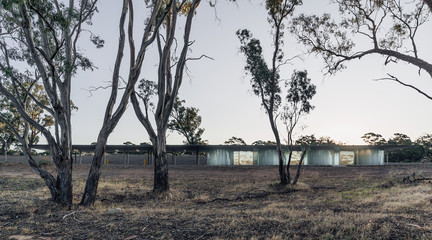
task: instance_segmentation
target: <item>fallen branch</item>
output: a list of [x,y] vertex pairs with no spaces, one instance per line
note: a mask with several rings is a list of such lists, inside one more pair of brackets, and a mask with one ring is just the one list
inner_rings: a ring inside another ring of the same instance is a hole
[[431,231],[432,229],[429,227],[425,227],[427,226],[423,227],[419,226],[420,225],[412,224],[408,224],[408,225],[416,228],[421,231]]
[[403,177],[402,183],[403,182],[404,183],[412,183],[422,181],[431,181],[432,179],[432,178],[430,178],[424,177],[420,175],[419,174],[418,178],[414,172],[411,176]]
[[62,219],[64,219],[71,215],[75,214],[77,211],[74,211],[70,213],[63,216]]

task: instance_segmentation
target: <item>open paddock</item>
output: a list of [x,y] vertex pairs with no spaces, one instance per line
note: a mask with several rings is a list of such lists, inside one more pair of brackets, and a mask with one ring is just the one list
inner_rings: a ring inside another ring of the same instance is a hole
[[[36,174],[32,173],[26,163],[0,163],[0,239],[432,239],[432,184],[429,180],[403,181],[409,175],[432,177],[432,164],[408,164],[398,165],[331,167],[304,166],[299,184],[295,186],[279,186],[277,166],[170,166],[170,193],[163,195],[152,194],[153,166],[133,165],[103,165],[98,200],[93,207],[74,206],[70,208],[59,206],[49,201],[49,192]],[[74,204],[79,202],[90,165],[74,165]],[[292,175],[297,167],[292,167]],[[54,166],[48,165],[48,170]]]

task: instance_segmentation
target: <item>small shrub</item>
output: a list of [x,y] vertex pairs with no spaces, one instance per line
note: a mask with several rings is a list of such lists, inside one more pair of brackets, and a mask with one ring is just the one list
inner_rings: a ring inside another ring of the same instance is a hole
[[41,166],[50,165],[52,164],[52,161],[51,160],[41,159],[43,160],[39,160],[38,164]]

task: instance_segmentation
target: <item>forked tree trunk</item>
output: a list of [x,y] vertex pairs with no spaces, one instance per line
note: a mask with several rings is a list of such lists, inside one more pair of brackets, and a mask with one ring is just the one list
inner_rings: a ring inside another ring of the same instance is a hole
[[281,143],[279,133],[275,123],[273,119],[273,114],[269,111],[267,112],[270,114],[268,114],[270,122],[271,127],[275,137],[276,143],[276,148],[278,155],[279,164],[280,184],[283,185],[287,185],[288,183],[287,175],[284,168],[284,158],[282,152]]
[[25,151],[25,155],[29,164],[33,171],[41,177],[44,181],[50,192],[52,200],[63,205],[72,205],[73,196],[72,173],[72,163],[71,159],[63,160],[62,163],[56,166],[57,170],[57,179],[53,176],[47,171],[39,166],[29,152]]

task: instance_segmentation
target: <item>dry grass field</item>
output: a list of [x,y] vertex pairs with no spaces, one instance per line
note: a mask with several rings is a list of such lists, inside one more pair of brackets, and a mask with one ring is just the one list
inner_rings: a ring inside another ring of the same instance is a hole
[[[404,182],[402,178],[414,174],[432,177],[432,165],[425,164],[394,166],[360,167],[305,167],[298,186],[281,187],[277,183],[277,167],[240,167],[174,166],[170,168],[171,193],[161,196],[152,194],[152,166],[104,166],[98,201],[91,207],[74,206],[70,208],[59,206],[49,201],[49,193],[42,181],[23,164],[2,163],[0,167],[0,239],[180,239],[432,239],[432,183],[428,180]],[[75,203],[79,202],[89,166],[75,166],[74,185]]]

